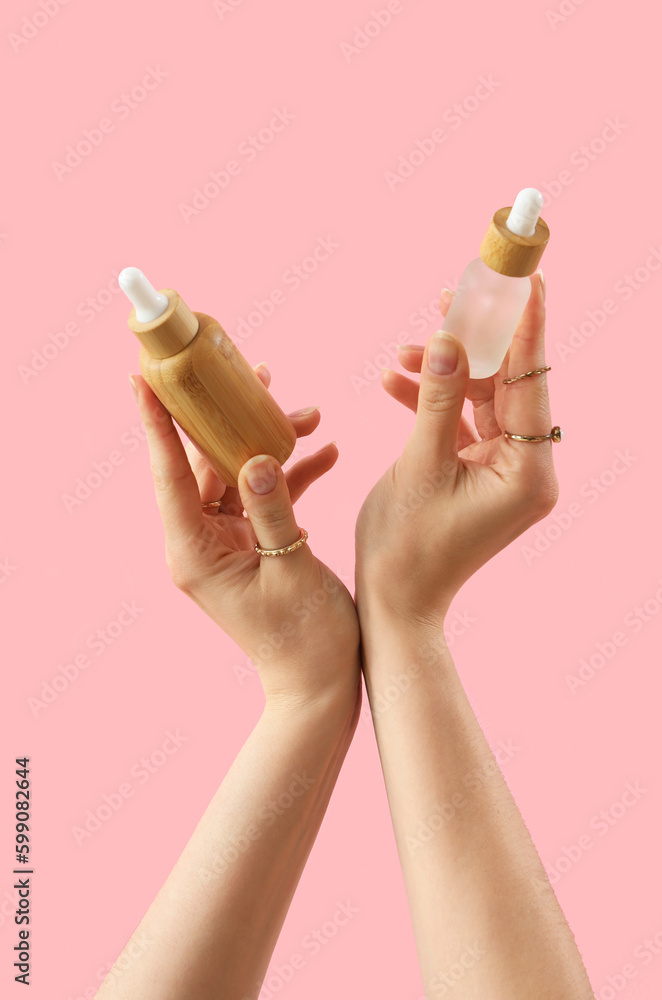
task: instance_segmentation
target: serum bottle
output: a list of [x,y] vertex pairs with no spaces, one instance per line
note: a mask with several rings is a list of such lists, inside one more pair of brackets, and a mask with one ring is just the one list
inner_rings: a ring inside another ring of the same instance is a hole
[[480,248],[480,256],[469,263],[462,275],[442,328],[454,335],[464,344],[469,360],[471,378],[480,379],[494,375],[500,368],[530,295],[531,284],[528,276],[536,270],[549,239],[549,227],[539,216],[543,203],[543,195],[536,188],[525,188],[519,192],[512,207],[505,207],[495,212]]
[[272,455],[282,465],[295,449],[296,433],[290,421],[218,322],[210,316],[190,310],[176,291],[167,288],[157,291],[138,268],[128,267],[119,273],[118,282],[134,307],[128,320],[129,327],[141,342],[139,361],[141,374],[167,410],[203,454],[218,476],[226,485],[236,487],[241,466],[250,458],[262,453]]

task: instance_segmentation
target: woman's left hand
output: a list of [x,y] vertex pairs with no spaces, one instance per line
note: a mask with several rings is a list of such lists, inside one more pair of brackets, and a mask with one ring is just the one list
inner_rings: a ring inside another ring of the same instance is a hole
[[[390,369],[381,376],[386,392],[417,414],[414,427],[402,454],[372,489],[359,513],[356,528],[356,600],[359,611],[375,599],[389,617],[395,615],[406,622],[419,621],[440,628],[455,592],[478,568],[530,526],[550,512],[558,499],[558,486],[553,464],[552,441],[522,442],[506,437],[504,431],[525,435],[548,435],[552,426],[545,373],[504,384],[504,380],[545,366],[545,291],[538,274],[532,276],[530,297],[500,370],[490,378],[471,379],[465,346],[455,337],[448,341],[432,336],[425,348],[402,346],[398,357],[407,370],[421,373],[420,383]],[[452,370],[444,375],[430,365],[432,351],[445,345]],[[472,401],[477,435],[462,414],[465,397]],[[439,303],[444,316],[451,302],[450,293]]]

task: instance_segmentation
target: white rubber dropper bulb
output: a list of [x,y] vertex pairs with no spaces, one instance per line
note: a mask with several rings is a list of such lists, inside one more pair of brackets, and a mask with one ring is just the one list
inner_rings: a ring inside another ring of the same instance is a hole
[[169,305],[169,299],[153,287],[141,270],[135,267],[127,267],[122,270],[118,277],[118,282],[122,290],[127,296],[136,310],[136,318],[138,322],[145,323],[153,321],[165,312]]
[[543,195],[536,188],[525,188],[518,193],[506,222],[508,229],[516,235],[527,237],[534,235],[537,223],[544,201]]

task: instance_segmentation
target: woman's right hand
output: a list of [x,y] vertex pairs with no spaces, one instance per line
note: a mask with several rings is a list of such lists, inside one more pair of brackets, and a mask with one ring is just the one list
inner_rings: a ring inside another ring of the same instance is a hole
[[[308,486],[333,466],[339,454],[334,443],[297,462],[285,475],[275,457],[255,456],[240,469],[237,488],[231,490],[218,480],[204,458],[190,442],[185,449],[170,415],[141,375],[135,375],[136,397],[147,437],[156,497],[165,531],[166,561],[175,585],[195,601],[246,653],[258,670],[268,704],[286,707],[310,704],[330,698],[356,700],[360,671],[358,622],[353,599],[340,579],[313,555],[308,542],[286,556],[261,556],[254,550],[254,542],[267,549],[285,547],[300,538],[292,506]],[[319,413],[303,415],[289,415],[298,435],[311,433],[319,421]],[[224,496],[224,510],[208,513],[201,508],[202,497],[209,501]],[[268,388],[270,374],[258,367],[257,374]]]

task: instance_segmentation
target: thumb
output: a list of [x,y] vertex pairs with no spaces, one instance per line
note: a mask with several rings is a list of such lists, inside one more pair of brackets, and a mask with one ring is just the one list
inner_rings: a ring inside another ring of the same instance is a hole
[[[257,542],[261,548],[274,549],[288,546],[298,540],[301,534],[296,522],[286,481],[279,463],[274,457],[264,454],[253,457],[244,464],[240,470],[238,478],[238,487],[241,499],[256,536]],[[289,555],[295,556],[298,550]]]
[[428,341],[423,357],[415,425],[406,447],[418,465],[428,470],[431,462],[439,466],[450,461],[454,465],[457,460],[457,445],[462,413],[469,377],[469,364],[465,348],[457,338],[445,331],[437,331]]

